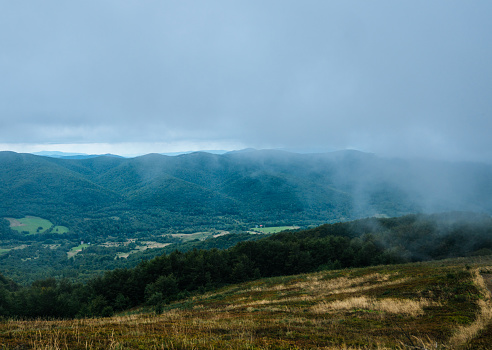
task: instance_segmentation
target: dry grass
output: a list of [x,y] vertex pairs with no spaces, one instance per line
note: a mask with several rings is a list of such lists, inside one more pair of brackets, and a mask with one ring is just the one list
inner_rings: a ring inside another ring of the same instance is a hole
[[327,313],[339,310],[353,310],[351,311],[362,309],[362,310],[382,312],[395,314],[408,315],[416,317],[424,314],[424,307],[433,306],[438,306],[439,303],[424,299],[416,300],[403,299],[387,298],[378,300],[373,298],[369,298],[365,296],[360,296],[340,300],[336,300],[328,303],[322,302],[312,307],[311,310],[316,313]]
[[484,298],[482,300],[478,300],[479,312],[475,321],[471,324],[467,326],[459,327],[449,341],[450,346],[457,348],[464,345],[476,336],[479,332],[483,330],[491,323],[492,317],[492,312],[491,295],[482,276],[481,276],[478,268],[473,271],[473,280],[475,284],[480,290]]
[[[470,278],[448,278],[447,275],[457,275],[466,270],[461,262],[454,265],[423,264],[335,271],[262,280],[226,288],[171,305],[160,315],[145,313],[106,318],[63,321],[0,321],[0,350],[25,349],[50,350],[67,349],[245,349],[408,349],[412,347],[424,349],[458,348],[467,344],[485,329],[492,316],[486,286],[476,270]],[[481,294],[481,299],[469,298],[457,304],[453,291],[472,283]]]

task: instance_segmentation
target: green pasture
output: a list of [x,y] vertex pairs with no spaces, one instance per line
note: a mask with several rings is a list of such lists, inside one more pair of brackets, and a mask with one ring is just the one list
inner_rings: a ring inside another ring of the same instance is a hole
[[28,216],[20,219],[8,218],[7,219],[10,223],[10,228],[19,232],[27,232],[31,235],[45,232],[49,229],[52,228],[51,232],[60,234],[68,232],[70,230],[64,226],[54,226],[52,222],[46,219],[32,216]]
[[71,248],[71,251],[75,252],[76,251],[80,251],[90,246],[88,245],[90,244],[87,244],[83,243],[85,244],[81,244],[75,247]]
[[300,228],[297,226],[279,226],[275,227],[269,227],[253,228],[249,229],[252,231],[266,234],[275,233],[281,232],[281,231],[297,229]]
[[37,217],[28,216],[24,218],[18,219],[14,219],[8,218],[11,224],[10,227],[14,230],[21,232],[29,232],[29,234],[43,233],[54,225],[48,220]]

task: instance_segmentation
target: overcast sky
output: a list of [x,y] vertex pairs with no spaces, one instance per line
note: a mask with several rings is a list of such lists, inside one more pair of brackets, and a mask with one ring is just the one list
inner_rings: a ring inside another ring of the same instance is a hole
[[144,1],[140,0],[20,1],[0,0],[0,149],[24,152],[54,150],[75,152],[128,154],[198,150],[202,149],[279,148],[301,151],[323,151],[351,148],[387,156],[428,156],[440,158],[492,161],[492,1],[439,0],[431,1],[329,1],[250,0],[246,1]]

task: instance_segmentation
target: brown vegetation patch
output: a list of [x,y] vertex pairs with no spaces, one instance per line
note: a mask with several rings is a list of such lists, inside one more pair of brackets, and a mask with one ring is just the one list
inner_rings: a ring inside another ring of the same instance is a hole
[[10,227],[14,227],[27,226],[16,219],[12,218],[4,218],[9,221],[10,225]]
[[[376,272],[377,268],[344,270],[260,280],[228,287],[206,294],[165,306],[165,311],[159,315],[148,313],[118,316],[110,318],[52,321],[0,321],[0,349],[185,349],[379,349],[407,349],[412,346],[429,349],[444,348],[458,348],[466,344],[485,344],[490,327],[490,309],[483,282],[477,274],[467,274],[463,264],[453,266],[448,264],[408,265],[380,268],[381,272]],[[456,302],[460,286],[471,283],[480,287],[481,299],[476,300],[471,298]],[[456,323],[459,318],[469,314],[474,313],[467,324]]]
[[332,302],[321,302],[312,307],[311,310],[316,313],[324,313],[342,310],[344,311],[349,310],[361,310],[374,311],[404,315],[408,315],[416,317],[424,314],[424,307],[433,306],[439,306],[439,303],[424,299],[417,300],[401,299],[390,298],[380,299],[376,299],[364,296],[357,297],[353,297],[340,300],[336,300]]

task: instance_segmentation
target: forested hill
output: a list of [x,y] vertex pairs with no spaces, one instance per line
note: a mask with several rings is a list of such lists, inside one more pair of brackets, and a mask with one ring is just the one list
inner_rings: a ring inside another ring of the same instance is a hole
[[430,212],[452,210],[466,210],[492,213],[492,167],[486,164],[413,161],[380,158],[375,155],[353,151],[347,151],[319,154],[300,154],[269,150],[257,151],[252,150],[219,155],[200,152],[177,156],[168,156],[153,154],[129,159],[111,156],[103,156],[84,159],[60,159],[0,151],[0,217],[19,217],[33,215],[50,218],[89,217],[132,213],[132,217],[152,211],[155,217],[235,217],[245,222],[268,222],[291,221],[309,223],[333,222],[377,215],[395,216],[413,212]]
[[136,268],[114,270],[93,278],[85,284],[73,284],[66,280],[47,279],[36,281],[29,287],[18,289],[0,276],[0,316],[44,317],[109,316],[114,312],[145,304],[159,308],[168,302],[229,284],[266,277],[290,275],[314,271],[428,260],[464,256],[487,255],[492,253],[492,218],[488,215],[461,213],[450,213],[435,215],[410,215],[399,218],[383,219],[375,218],[322,226],[312,230],[280,233],[255,241],[241,242],[228,249],[193,250],[185,252],[176,251],[139,264]]

